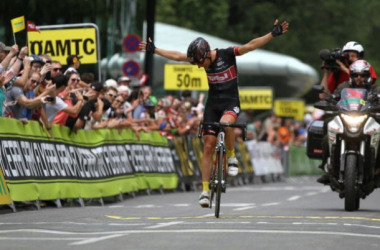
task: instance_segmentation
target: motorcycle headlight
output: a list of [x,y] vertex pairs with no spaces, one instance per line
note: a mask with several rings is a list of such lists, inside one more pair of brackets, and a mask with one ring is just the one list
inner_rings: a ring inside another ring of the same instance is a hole
[[367,119],[367,115],[359,115],[355,116],[353,115],[341,114],[342,119],[344,120],[347,125],[347,129],[351,132],[353,133],[358,132],[359,128],[363,122]]

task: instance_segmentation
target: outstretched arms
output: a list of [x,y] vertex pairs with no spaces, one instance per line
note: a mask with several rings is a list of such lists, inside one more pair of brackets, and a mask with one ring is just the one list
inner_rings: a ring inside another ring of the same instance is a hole
[[154,53],[161,56],[171,60],[178,61],[188,62],[186,54],[176,51],[166,50],[158,48],[156,48],[151,39],[150,37],[147,42],[144,41],[140,42],[139,47],[140,51],[145,51],[149,53]]
[[278,20],[275,20],[274,25],[271,32],[263,36],[254,39],[244,45],[239,47],[238,51],[240,55],[242,55],[246,53],[254,50],[258,48],[259,48],[267,43],[275,37],[283,34],[287,32],[288,30],[289,24],[285,21],[281,24],[280,25]]

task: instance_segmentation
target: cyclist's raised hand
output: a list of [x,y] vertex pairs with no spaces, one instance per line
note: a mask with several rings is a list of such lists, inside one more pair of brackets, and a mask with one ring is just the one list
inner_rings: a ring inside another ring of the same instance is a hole
[[273,25],[273,27],[271,33],[273,37],[276,37],[281,35],[287,32],[290,24],[285,21],[281,24],[278,23],[280,22],[276,19]]
[[151,38],[149,36],[148,41],[149,42],[142,41],[140,42],[139,47],[140,51],[145,51],[149,53],[154,53],[154,52],[156,48]]

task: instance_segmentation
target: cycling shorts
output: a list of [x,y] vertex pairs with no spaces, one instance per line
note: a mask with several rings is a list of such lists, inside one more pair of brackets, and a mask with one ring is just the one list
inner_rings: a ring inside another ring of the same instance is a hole
[[[205,109],[203,118],[203,122],[220,122],[221,117],[226,114],[231,115],[237,119],[240,113],[240,99],[223,98],[219,98],[215,99],[209,98],[207,101]],[[217,136],[219,129],[218,127],[210,125],[203,126],[202,135],[212,135]]]

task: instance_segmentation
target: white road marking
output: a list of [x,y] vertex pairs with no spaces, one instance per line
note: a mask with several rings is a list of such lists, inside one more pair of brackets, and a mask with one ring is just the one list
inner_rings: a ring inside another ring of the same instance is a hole
[[315,192],[310,192],[305,194],[307,195],[305,196],[312,196],[318,194]]
[[302,196],[293,196],[289,198],[288,197],[287,201],[293,201],[298,199]]
[[172,204],[172,206],[179,207],[187,207],[191,205],[192,204]]
[[162,223],[158,223],[157,225],[145,227],[146,228],[152,229],[166,227],[179,224],[183,223],[183,221],[174,221],[172,222]]
[[113,206],[108,206],[108,208],[123,208],[126,206],[122,205],[111,205]]
[[85,240],[89,238],[59,238],[45,237],[47,238],[41,237],[0,237],[0,240],[15,240],[19,241],[23,240],[28,241],[72,241]]
[[354,226],[358,227],[373,228],[380,229],[380,227],[378,226],[369,226],[365,225],[353,224],[346,224],[348,223],[342,225],[347,226]]
[[278,202],[272,202],[274,203],[269,203],[263,204],[260,206],[272,206],[282,204]]
[[244,207],[233,209],[235,211],[241,211],[250,209],[255,208],[257,207],[255,206],[250,206],[248,207]]
[[69,244],[70,245],[83,245],[97,242],[118,237],[127,235],[125,234],[117,234],[115,235],[111,235],[102,237],[92,238],[76,242]]
[[289,201],[294,201],[299,199],[300,198],[302,197],[298,195],[294,195],[296,196],[293,196],[286,200]]
[[141,205],[135,207],[137,208],[158,208],[163,206],[161,206],[152,204],[149,204],[145,205]]
[[240,207],[253,206],[256,204],[254,203],[223,203],[222,202],[221,207]]
[[122,231],[88,232],[68,232],[48,230],[32,229],[18,229],[14,230],[0,230],[0,233],[20,233],[24,235],[26,233],[46,233],[51,234],[74,235],[108,235],[112,237],[117,237],[130,234],[155,234],[160,233],[164,234],[183,233],[223,233],[251,233],[258,234],[256,233],[271,234],[288,234],[311,235],[315,235],[340,236],[370,238],[376,238],[380,239],[380,235],[370,234],[350,233],[346,232],[326,231],[309,231],[301,230],[303,231],[291,230],[255,230],[247,229],[249,230],[241,229],[193,229],[183,230],[179,229],[173,230],[126,230]]

